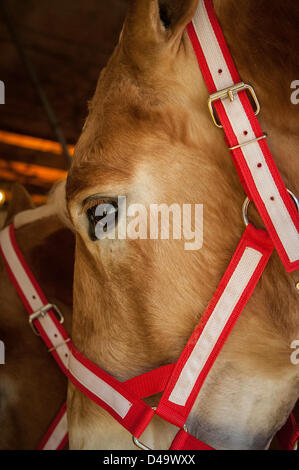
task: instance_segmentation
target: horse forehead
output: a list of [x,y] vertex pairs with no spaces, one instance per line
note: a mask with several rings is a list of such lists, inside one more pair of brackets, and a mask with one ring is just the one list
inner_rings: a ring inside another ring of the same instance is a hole
[[111,98],[109,103],[103,103],[106,99],[98,100],[98,102],[90,112],[75,149],[73,161],[73,166],[78,166],[83,162],[91,165],[100,164],[104,167],[113,165],[117,166],[119,159],[122,164],[135,158],[137,149],[146,149],[150,140],[152,140],[153,130],[155,128],[154,117],[157,117],[154,109],[144,105],[140,99],[128,98],[119,99],[115,96],[115,101]]
[[112,188],[121,184],[127,185],[135,179],[141,168],[145,166],[149,169],[155,167],[157,162],[155,155],[160,154],[164,148],[163,141],[151,126],[149,122],[144,122],[140,124],[138,117],[136,119],[132,118],[130,123],[126,122],[126,113],[116,123],[111,122],[111,127],[106,120],[106,135],[101,135],[96,127],[101,125],[100,119],[89,124],[83,132],[76,147],[72,166],[68,176],[66,190],[67,200],[80,191],[85,188],[95,186],[101,186],[105,187],[110,184]]

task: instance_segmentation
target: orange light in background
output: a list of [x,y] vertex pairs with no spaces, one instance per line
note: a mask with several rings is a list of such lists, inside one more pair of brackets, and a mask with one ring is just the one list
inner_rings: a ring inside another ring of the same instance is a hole
[[[36,205],[39,205],[46,204],[48,200],[48,198],[46,195],[38,194],[30,194],[30,196],[33,201]],[[0,202],[0,209],[4,204],[5,202],[9,202],[8,203],[11,201],[12,193],[10,190],[0,190],[0,197],[1,199],[1,194],[4,195],[5,199]]]
[[[55,182],[66,178],[68,172],[55,168],[51,168],[44,166],[25,163],[18,161],[7,161],[0,158],[0,180],[11,182],[17,181],[24,185],[31,184],[49,189]],[[12,146],[55,155],[63,155],[61,146],[58,142],[26,135],[19,134],[0,130],[0,143]],[[11,190],[0,190],[0,208],[11,199]],[[47,200],[47,196],[40,194],[30,194],[36,205],[45,204]],[[69,145],[68,150],[71,156],[74,154],[74,146]]]
[[[53,154],[62,155],[62,150],[61,145],[57,142],[40,138],[18,134],[0,130],[0,142],[5,144],[37,151],[53,153]],[[69,145],[68,148],[70,155],[73,155],[74,151],[74,146]]]
[[6,195],[4,191],[2,190],[0,190],[0,207],[3,206],[6,200]]
[[37,185],[45,183],[53,184],[55,182],[66,178],[67,172],[62,170],[40,166],[38,165],[33,165],[21,162],[0,160],[0,179],[8,181],[18,181],[24,184],[29,183],[35,184]]
[[30,196],[33,201],[36,205],[41,205],[46,204],[48,199],[47,196],[36,194],[30,194]]

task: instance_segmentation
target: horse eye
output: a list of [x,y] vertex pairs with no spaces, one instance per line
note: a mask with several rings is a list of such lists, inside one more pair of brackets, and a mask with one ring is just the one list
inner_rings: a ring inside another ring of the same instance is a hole
[[92,241],[96,241],[102,238],[100,234],[108,233],[111,227],[115,227],[117,222],[118,216],[118,206],[116,201],[112,200],[107,202],[97,203],[93,202],[93,204],[86,210],[86,214],[89,222],[89,236]]

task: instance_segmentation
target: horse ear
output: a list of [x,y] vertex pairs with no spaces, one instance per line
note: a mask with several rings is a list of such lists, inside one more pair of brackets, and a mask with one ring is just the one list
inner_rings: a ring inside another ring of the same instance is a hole
[[180,40],[186,27],[191,21],[196,11],[198,4],[198,0],[160,0],[160,13],[161,17],[165,16],[168,20],[171,40]]
[[127,16],[121,36],[124,49],[134,60],[142,60],[144,64],[160,52],[164,50],[166,45],[180,39],[188,23],[192,20],[198,4],[198,0],[129,0]]
[[6,218],[5,225],[12,223],[14,216],[21,212],[34,208],[35,206],[30,196],[24,187],[24,186],[16,182],[12,188],[12,193],[10,202]]
[[160,18],[159,0],[130,0],[129,3],[125,22],[121,37],[125,51],[134,59],[141,57],[147,59],[152,56],[166,39],[166,33]]

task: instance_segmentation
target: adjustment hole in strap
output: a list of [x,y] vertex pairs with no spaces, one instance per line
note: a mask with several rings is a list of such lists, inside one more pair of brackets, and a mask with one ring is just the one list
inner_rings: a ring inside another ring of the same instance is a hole
[[[251,201],[248,197],[247,197],[244,202],[242,207],[243,219],[244,223],[246,227],[249,225],[248,215],[248,211]],[[299,201],[295,195],[294,193],[287,189],[287,190],[295,205],[298,213],[299,213]],[[271,201],[275,201],[275,197],[271,195],[270,199]]]

